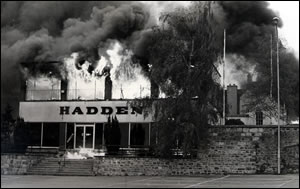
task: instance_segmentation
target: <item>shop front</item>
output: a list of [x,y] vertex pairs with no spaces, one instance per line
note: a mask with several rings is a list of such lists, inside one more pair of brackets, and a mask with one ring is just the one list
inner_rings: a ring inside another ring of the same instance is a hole
[[89,149],[97,151],[106,149],[108,136],[107,132],[113,123],[118,126],[119,131],[119,135],[114,135],[113,137],[119,136],[119,144],[121,149],[142,148],[146,148],[150,146],[151,123],[152,119],[151,115],[145,117],[142,112],[131,106],[129,101],[38,101],[26,101],[20,103],[20,116],[27,124],[29,129],[30,147],[43,148],[58,148],[61,150],[72,150]]

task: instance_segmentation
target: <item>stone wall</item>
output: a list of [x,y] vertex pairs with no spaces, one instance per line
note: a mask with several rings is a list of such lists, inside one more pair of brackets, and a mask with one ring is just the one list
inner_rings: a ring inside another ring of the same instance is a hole
[[[273,174],[277,174],[277,126],[214,126],[210,128],[209,143],[199,151],[197,159],[177,159],[145,158],[100,157],[94,160],[94,170],[97,175],[147,175],[151,176],[158,175],[188,175],[211,174],[257,174],[255,173]],[[294,126],[281,126],[281,173],[299,173],[299,125]],[[36,156],[12,155],[4,155],[1,155],[1,174],[24,174],[30,166],[39,161],[40,157]]]
[[[232,126],[224,128],[224,126],[221,126],[211,129],[211,138],[208,153],[215,158],[210,159],[212,164],[217,165],[222,163],[219,162],[226,162],[227,166],[221,165],[220,167],[225,173],[277,173],[277,160],[278,142],[277,126]],[[280,142],[281,152],[281,172],[285,172],[294,173],[299,171],[299,148],[296,147],[299,146],[299,125],[295,126],[281,126]],[[201,152],[200,155],[205,153]]]
[[[256,148],[257,160],[257,167],[258,173],[272,173],[277,172],[278,162],[277,154],[278,146],[278,139],[277,141],[278,136],[277,127],[270,127],[268,128],[264,128],[264,131],[260,137],[256,144],[257,150]],[[280,144],[281,150],[281,173],[294,173],[299,172],[299,127],[282,127],[281,129],[280,136],[281,140]]]
[[40,157],[38,156],[31,156],[15,154],[1,154],[1,175],[16,175],[25,174],[30,166],[31,166],[39,161]]
[[[211,174],[253,174],[258,173],[273,174],[277,174],[277,126],[215,126],[210,129],[210,143],[204,148],[199,151],[197,159],[177,159],[141,158],[122,158],[104,157],[96,159],[94,163],[94,171],[99,175],[147,175],[151,176],[158,175],[188,175]],[[299,173],[299,125],[295,126],[281,126],[281,173]]]

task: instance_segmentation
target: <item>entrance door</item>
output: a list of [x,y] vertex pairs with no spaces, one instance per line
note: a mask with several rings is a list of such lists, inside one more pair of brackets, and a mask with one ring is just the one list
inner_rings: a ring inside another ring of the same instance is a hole
[[84,148],[94,149],[95,130],[95,125],[82,125],[76,124],[75,133],[75,149]]

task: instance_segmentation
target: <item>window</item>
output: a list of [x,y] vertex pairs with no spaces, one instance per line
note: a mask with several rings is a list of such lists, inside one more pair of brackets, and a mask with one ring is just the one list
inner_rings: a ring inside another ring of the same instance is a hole
[[256,114],[256,125],[263,125],[263,112],[259,111],[257,111]]
[[85,77],[79,77],[79,76],[72,80],[69,80],[68,85],[67,95],[67,99],[72,100],[85,100],[100,99],[104,99],[104,78],[101,77],[101,78],[90,80],[87,81]]
[[101,149],[103,144],[103,128],[104,126],[103,125],[105,124],[101,123],[96,123],[95,126],[95,149]]
[[66,144],[66,148],[69,149],[73,149],[74,147],[74,123],[67,123],[67,131]]
[[121,134],[121,141],[120,141],[122,149],[123,148],[128,148],[128,144],[129,132],[129,123],[119,123],[120,130]]
[[41,144],[41,123],[28,123],[29,135],[29,145],[32,146],[40,146]]
[[149,123],[132,123],[131,126],[130,143],[131,147],[142,147],[148,145],[149,145]]
[[29,78],[26,82],[26,100],[60,100],[61,98],[60,88],[61,86],[61,82],[59,79],[55,78],[43,77],[39,77],[41,78]]
[[43,126],[43,146],[48,147],[58,147],[59,145],[59,123],[44,123]]
[[106,146],[120,144],[120,147],[123,148],[128,148],[129,140],[129,123],[119,123],[118,122],[117,127],[114,128],[106,124],[105,123],[104,130],[105,144]]

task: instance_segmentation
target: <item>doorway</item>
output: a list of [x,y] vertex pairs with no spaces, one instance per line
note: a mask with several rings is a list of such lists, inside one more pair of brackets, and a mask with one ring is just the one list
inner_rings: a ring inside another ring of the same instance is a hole
[[74,149],[86,148],[87,149],[94,149],[95,139],[95,124],[76,124],[75,129],[75,138]]

